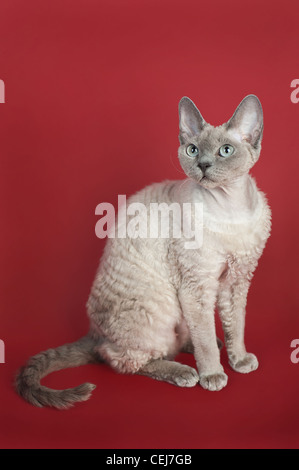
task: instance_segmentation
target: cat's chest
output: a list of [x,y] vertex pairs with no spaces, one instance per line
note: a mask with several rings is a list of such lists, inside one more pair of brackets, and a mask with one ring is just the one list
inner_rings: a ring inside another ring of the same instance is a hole
[[227,260],[231,260],[249,256],[257,259],[260,255],[270,234],[271,214],[268,204],[263,194],[259,193],[257,196],[257,203],[252,211],[237,210],[231,213],[223,212],[223,215],[219,212],[217,217],[207,209],[203,208],[203,228],[202,247],[203,251],[214,250]]

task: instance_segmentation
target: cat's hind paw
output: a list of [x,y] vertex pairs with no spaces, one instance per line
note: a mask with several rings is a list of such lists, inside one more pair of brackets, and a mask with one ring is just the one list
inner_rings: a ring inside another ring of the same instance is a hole
[[228,376],[223,372],[220,373],[208,374],[209,375],[203,374],[202,375],[201,373],[199,382],[202,387],[210,391],[218,391],[225,387],[227,384]]
[[254,354],[250,353],[246,353],[244,357],[240,359],[234,360],[229,360],[229,363],[233,370],[234,370],[240,373],[248,373],[253,371],[257,369],[259,365],[257,358]]

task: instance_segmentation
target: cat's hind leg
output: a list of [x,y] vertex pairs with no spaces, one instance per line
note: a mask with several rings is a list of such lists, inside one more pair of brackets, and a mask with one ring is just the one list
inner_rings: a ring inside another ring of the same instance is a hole
[[174,361],[170,361],[165,359],[155,359],[147,363],[147,364],[137,371],[137,374],[142,375],[148,376],[157,380],[163,381],[182,387],[192,387],[196,385],[199,380],[199,376],[196,370],[190,366],[184,365]]
[[154,379],[167,382],[182,387],[193,387],[199,382],[199,376],[196,370],[189,366],[181,364],[177,362],[161,358],[153,358],[151,353],[140,350],[135,350],[123,348],[116,344],[106,340],[100,342],[99,346],[94,349],[114,370],[120,373],[125,373],[143,375],[154,378]]

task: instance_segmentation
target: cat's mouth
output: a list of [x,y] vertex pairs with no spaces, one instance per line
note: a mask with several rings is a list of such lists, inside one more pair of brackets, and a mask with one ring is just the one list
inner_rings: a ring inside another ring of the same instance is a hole
[[203,175],[200,180],[200,182],[205,181],[209,181],[213,182],[213,181],[209,176],[205,175]]
[[209,176],[205,175],[203,175],[199,180],[199,184],[203,186],[204,187],[214,187],[218,185],[218,183]]
[[210,178],[205,175],[204,175],[199,179],[199,183],[204,185],[204,184],[209,182],[211,181]]

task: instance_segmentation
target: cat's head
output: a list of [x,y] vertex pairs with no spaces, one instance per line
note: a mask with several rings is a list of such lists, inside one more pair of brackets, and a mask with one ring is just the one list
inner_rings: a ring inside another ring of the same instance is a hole
[[206,123],[196,106],[188,97],[183,97],[179,104],[179,121],[180,132],[179,136],[180,144],[178,155],[182,167],[187,176],[193,179],[206,188],[212,188],[226,185],[248,172],[258,159],[260,154],[263,129],[263,113],[261,103],[255,95],[247,95],[242,101],[229,121],[220,126],[216,127]]

